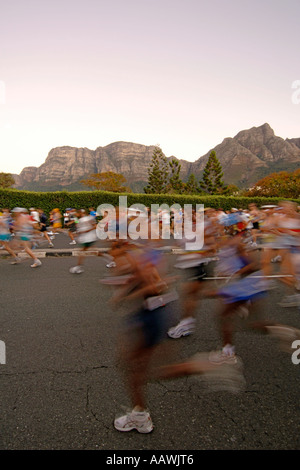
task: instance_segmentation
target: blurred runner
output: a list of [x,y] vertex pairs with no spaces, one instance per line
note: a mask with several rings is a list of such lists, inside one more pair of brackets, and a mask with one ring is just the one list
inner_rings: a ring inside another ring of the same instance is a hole
[[52,229],[54,234],[58,234],[62,229],[62,215],[59,209],[58,208],[54,208],[52,212]]
[[12,239],[11,228],[10,223],[11,219],[9,210],[5,209],[3,209],[2,214],[0,217],[0,243],[8,253],[12,256],[14,260],[13,260],[12,264],[16,264],[20,262],[21,260],[13,250],[10,245],[10,243]]
[[75,238],[77,227],[78,222],[77,211],[74,209],[67,209],[66,211],[67,215],[65,223],[65,226],[68,230],[68,234],[71,240],[70,245],[74,245],[77,243]]
[[[167,336],[170,313],[168,309],[169,304],[177,299],[177,292],[169,290],[168,282],[172,279],[163,279],[158,271],[156,262],[157,258],[146,252],[137,254],[120,251],[119,256],[126,256],[127,274],[130,274],[126,284],[116,294],[112,300],[114,305],[128,301],[137,301],[139,305],[133,313],[128,315],[125,322],[125,329],[122,336],[120,358],[124,366],[126,379],[129,389],[132,406],[129,412],[115,419],[114,424],[115,428],[120,431],[130,431],[134,429],[141,433],[150,433],[153,429],[153,424],[147,407],[144,389],[149,379],[151,368],[151,364],[154,354]],[[116,252],[114,258],[118,266],[118,256]]]
[[47,217],[43,210],[42,209],[38,209],[39,215],[39,221],[40,231],[43,237],[48,241],[49,245],[50,249],[51,248],[54,246],[47,232]]
[[207,281],[204,281],[205,278],[213,276],[214,268],[214,260],[216,255],[217,245],[217,240],[219,233],[219,228],[218,221],[215,217],[215,211],[208,209],[205,219],[204,226],[204,245],[202,251],[193,253],[187,252],[179,257],[175,265],[177,268],[183,270],[187,279],[183,284],[183,289],[181,294],[182,304],[182,314],[179,323],[168,331],[168,337],[175,339],[192,334],[195,328],[196,320],[196,311],[202,296],[203,289],[207,287]]
[[42,265],[40,260],[36,257],[34,253],[31,249],[31,244],[34,232],[34,223],[31,219],[28,213],[27,209],[21,208],[16,208],[12,210],[14,217],[14,231],[20,243],[23,247],[26,253],[32,258],[34,262],[31,266],[32,268],[36,268]]
[[95,219],[92,215],[87,215],[86,210],[82,209],[78,211],[78,222],[76,225],[76,237],[81,247],[79,252],[76,266],[70,268],[70,272],[75,274],[79,274],[85,271],[82,266],[85,258],[85,252],[95,243],[97,239],[96,230],[96,224]]

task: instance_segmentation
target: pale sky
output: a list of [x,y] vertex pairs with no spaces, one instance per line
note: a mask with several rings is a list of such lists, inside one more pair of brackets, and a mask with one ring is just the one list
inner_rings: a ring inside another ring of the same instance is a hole
[[0,171],[18,173],[26,166],[41,166],[52,148],[62,146],[86,147],[93,150],[117,141],[125,141],[148,145],[160,145],[165,155],[194,161],[228,137],[233,137],[241,130],[269,123],[277,135],[284,138],[300,137],[300,104],[293,102],[293,83],[300,80],[299,46],[300,42],[300,0],[113,0],[0,0]]

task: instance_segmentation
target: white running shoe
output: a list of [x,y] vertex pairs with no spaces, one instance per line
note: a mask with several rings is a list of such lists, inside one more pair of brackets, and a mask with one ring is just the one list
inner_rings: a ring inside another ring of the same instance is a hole
[[194,332],[195,326],[196,321],[194,317],[189,317],[180,321],[176,326],[169,329],[168,334],[169,337],[175,339],[182,337],[188,336]]
[[30,266],[33,268],[34,268],[38,267],[42,265],[41,261],[38,259],[34,260],[36,261]]
[[227,353],[223,350],[219,351],[214,351],[209,354],[209,361],[213,363],[214,364],[237,364],[237,357],[235,353]]
[[[220,364],[212,363],[209,359],[209,355],[212,353],[197,353],[192,359],[192,371],[195,377],[205,382],[211,391],[226,391],[234,393],[237,393],[245,389],[246,383],[243,371],[243,367],[241,361],[233,365],[224,363]],[[201,374],[198,377],[197,374]]]
[[108,268],[111,268],[116,267],[116,263],[113,261],[109,263],[105,266]]
[[279,255],[278,255],[273,258],[271,260],[272,263],[280,262],[282,261],[282,257]]
[[76,241],[74,240],[69,243],[71,245],[75,245],[76,243]]
[[140,433],[150,433],[153,429],[153,424],[150,415],[147,411],[142,411],[140,412],[133,410],[120,417],[115,419],[114,423],[114,427],[119,431],[123,431],[127,432],[135,429]]
[[71,271],[69,272],[75,274],[79,274],[85,271],[84,270],[81,266],[73,266],[75,267],[71,267],[69,271]]
[[15,259],[9,264],[15,265],[20,263],[21,262],[21,258],[17,257],[13,258]]

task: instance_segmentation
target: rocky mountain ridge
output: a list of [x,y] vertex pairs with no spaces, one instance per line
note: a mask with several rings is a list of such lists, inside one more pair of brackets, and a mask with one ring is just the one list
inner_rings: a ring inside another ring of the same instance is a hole
[[[88,188],[80,184],[80,180],[94,173],[112,171],[124,175],[133,191],[142,191],[148,179],[148,170],[155,146],[149,146],[127,142],[116,142],[103,147],[99,147],[94,150],[66,146],[54,148],[50,151],[44,163],[39,167],[25,167],[19,175],[14,175],[16,183],[15,187],[19,189],[38,190],[83,190]],[[228,184],[234,184],[240,187],[249,187],[259,179],[275,171],[287,170],[292,171],[300,166],[300,138],[294,138],[286,139],[276,136],[269,124],[265,123],[261,126],[241,131],[234,137],[228,137],[194,162],[190,162],[180,159],[182,180],[187,180],[189,174],[194,173],[197,178],[201,178],[205,166],[212,150],[214,150],[222,166],[224,174],[223,180]]]

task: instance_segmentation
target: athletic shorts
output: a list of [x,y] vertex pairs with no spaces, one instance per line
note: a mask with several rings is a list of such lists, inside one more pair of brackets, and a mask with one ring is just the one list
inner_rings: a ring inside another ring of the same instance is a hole
[[142,338],[142,347],[149,348],[155,346],[161,343],[167,336],[168,329],[174,324],[173,311],[173,302],[166,305],[150,311],[143,308],[126,319],[126,326],[129,335],[133,335],[133,339],[132,344],[136,344],[133,342],[136,337]]
[[269,285],[268,279],[265,279],[262,271],[257,271],[257,272],[232,282],[224,286],[220,289],[218,293],[223,299],[224,303],[228,304],[245,301],[258,299],[264,297],[268,291]]
[[91,241],[93,242],[88,242],[80,243],[80,246],[83,248],[88,248],[92,246],[93,244],[94,246],[95,241]]
[[25,235],[21,235],[20,237],[21,241],[30,241],[31,240],[31,236]]
[[4,241],[8,242],[10,241],[12,237],[11,238],[11,234],[0,234],[0,241]]

